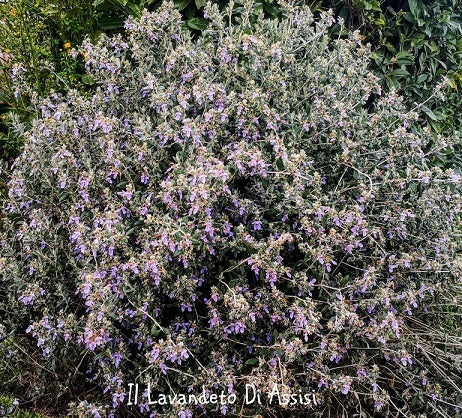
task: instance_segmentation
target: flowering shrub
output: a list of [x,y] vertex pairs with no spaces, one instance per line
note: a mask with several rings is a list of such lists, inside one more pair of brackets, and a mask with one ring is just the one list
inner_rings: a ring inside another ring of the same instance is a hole
[[[450,336],[451,309],[460,308],[461,259],[455,242],[461,207],[461,175],[428,165],[432,156],[452,141],[413,126],[418,112],[406,110],[394,92],[382,96],[376,77],[367,70],[370,52],[355,31],[347,40],[331,40],[326,33],[334,18],[326,12],[315,25],[309,8],[284,5],[282,22],[266,20],[247,2],[236,25],[214,5],[205,7],[209,28],[195,41],[181,26],[179,11],[166,2],[157,12],[126,21],[126,36],[103,37],[96,46],[86,41],[82,47],[88,73],[98,84],[91,98],[70,90],[65,98],[55,94],[37,105],[41,114],[24,134],[27,147],[16,163],[2,217],[0,311],[6,334],[24,338],[21,350],[34,360],[37,376],[53,373],[49,384],[74,401],[71,406],[77,416],[104,416],[124,411],[186,417],[201,413],[294,416],[335,414],[442,413],[453,414],[460,401],[460,338]],[[221,391],[239,401],[191,405],[180,402],[149,404],[147,394],[203,394],[207,400]],[[261,402],[242,402],[247,384],[261,392]],[[141,384],[137,405],[133,404],[130,382]],[[308,392],[313,402],[299,401]],[[86,377],[86,390],[76,384]]]

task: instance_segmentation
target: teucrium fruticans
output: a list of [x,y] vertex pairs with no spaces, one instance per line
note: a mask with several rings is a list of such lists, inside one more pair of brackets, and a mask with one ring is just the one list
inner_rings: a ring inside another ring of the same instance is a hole
[[[310,10],[286,4],[282,21],[263,19],[247,1],[236,24],[231,27],[215,6],[205,8],[210,27],[194,42],[182,27],[179,14],[171,3],[164,3],[158,11],[126,22],[126,36],[103,37],[96,46],[87,41],[80,50],[98,89],[88,98],[70,90],[66,97],[53,96],[37,105],[40,114],[24,136],[27,144],[9,183],[10,196],[4,207],[2,253],[2,315],[6,328],[28,333],[43,357],[40,361],[70,385],[81,373],[100,388],[101,402],[74,404],[75,409],[101,415],[124,406],[128,382],[152,383],[159,392],[201,393],[202,387],[242,395],[246,382],[267,393],[277,383],[282,394],[316,391],[320,404],[288,406],[291,416],[322,415],[343,405],[351,413],[356,409],[379,414],[414,402],[422,411],[453,410],[457,383],[456,340],[442,332],[447,318],[445,305],[453,299],[460,304],[461,261],[456,252],[455,235],[460,219],[460,174],[428,165],[433,153],[451,142],[412,126],[417,114],[405,110],[399,97],[392,93],[382,96],[376,77],[367,70],[369,51],[355,32],[346,40],[330,40],[326,31],[334,19],[327,12],[314,24]],[[243,406],[248,414],[279,412],[288,408],[262,397],[262,405]],[[150,406],[150,410],[169,415],[191,416],[195,407],[179,405]],[[220,413],[237,414],[242,404],[222,406]]]

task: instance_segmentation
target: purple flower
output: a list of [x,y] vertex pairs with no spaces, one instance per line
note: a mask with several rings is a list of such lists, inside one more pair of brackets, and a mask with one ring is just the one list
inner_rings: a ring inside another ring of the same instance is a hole
[[112,354],[112,357],[115,367],[118,368],[121,360],[122,358],[121,354],[118,352],[116,352]]
[[149,176],[147,174],[143,173],[141,176],[141,181],[143,184],[147,184],[149,180]]
[[253,222],[253,229],[256,230],[261,230],[262,228],[262,222],[258,220]]

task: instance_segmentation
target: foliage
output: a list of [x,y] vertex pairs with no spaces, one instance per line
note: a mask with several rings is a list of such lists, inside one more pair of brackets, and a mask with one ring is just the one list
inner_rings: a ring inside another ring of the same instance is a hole
[[33,413],[25,411],[21,411],[17,409],[18,401],[10,397],[6,396],[0,394],[0,417],[5,416],[11,418],[46,418],[42,415],[37,413]]
[[[172,3],[165,3],[152,15],[145,10],[139,20],[128,19],[126,35],[102,36],[96,46],[87,39],[81,50],[89,76],[95,81],[94,93],[86,96],[74,90],[34,102],[39,115],[29,128],[16,124],[27,144],[16,162],[4,207],[0,257],[0,315],[5,335],[20,341],[22,350],[12,349],[12,363],[33,358],[29,380],[53,382],[45,388],[22,386],[19,400],[46,395],[44,390],[61,392],[77,416],[122,415],[125,410],[187,416],[204,408],[216,414],[315,416],[351,416],[357,411],[373,416],[401,413],[457,416],[461,384],[460,339],[447,330],[455,308],[460,308],[462,264],[457,242],[461,205],[461,176],[453,170],[431,166],[432,158],[456,141],[416,127],[419,105],[409,112],[395,91],[382,93],[378,78],[368,70],[370,51],[356,31],[345,39],[329,37],[333,14],[324,12],[315,24],[310,9],[286,4],[281,10],[281,21],[265,19],[253,2],[247,1],[232,25],[230,13],[209,5],[203,11],[210,24],[195,40],[181,23],[181,15]],[[262,391],[262,404],[146,405],[145,384],[156,389],[152,395],[209,391],[242,397],[247,383]],[[280,396],[316,393],[312,404],[285,404],[265,396],[276,387]],[[140,405],[127,406],[128,382],[141,383]],[[16,78],[20,82],[24,69],[17,68]]]
[[[462,111],[462,96],[460,92],[462,88],[462,10],[459,0],[420,1],[416,0],[406,1],[350,0],[333,0],[322,2],[325,7],[332,6],[340,16],[344,17],[351,27],[360,28],[365,37],[365,42],[371,42],[374,47],[373,59],[375,64],[374,69],[384,81],[388,88],[394,87],[400,90],[411,107],[415,102],[420,103],[427,100],[426,105],[422,107],[422,116],[436,132],[447,131],[459,128],[458,116]],[[451,88],[443,100],[430,99],[435,84],[440,81],[442,76],[448,77]]]
[[[124,21],[129,16],[139,17],[143,8],[153,8],[158,6],[159,1],[151,0],[130,1],[126,0],[63,0],[13,0],[0,3],[0,13],[1,19],[0,30],[0,159],[10,162],[19,154],[22,148],[22,140],[9,129],[11,122],[8,112],[12,112],[20,117],[24,123],[28,123],[33,116],[30,106],[30,96],[18,96],[11,79],[13,68],[18,65],[24,68],[28,85],[39,95],[43,97],[54,91],[62,91],[70,86],[87,92],[93,84],[93,80],[84,73],[83,62],[70,54],[71,49],[80,44],[86,35],[95,41],[103,31],[108,32],[121,31]],[[202,21],[189,11],[185,11],[188,17],[187,24],[196,29],[203,29]]]
[[11,414],[15,408],[15,406],[19,403],[13,399],[0,394],[0,416],[3,416]]
[[68,51],[71,46],[81,43],[84,34],[94,31],[92,9],[87,1],[73,2],[52,2],[41,0],[15,0],[0,4],[0,13],[3,17],[0,27],[0,49],[2,53],[2,58],[0,72],[0,111],[3,115],[1,130],[1,158],[10,160],[17,156],[21,147],[20,139],[8,130],[8,112],[13,112],[21,117],[23,121],[27,121],[31,116],[28,97],[19,97],[12,84],[11,76],[14,66],[21,65],[26,72],[29,85],[39,94],[46,95],[53,89],[58,89],[62,90],[65,84],[78,85],[81,81],[79,75],[83,70],[83,66],[69,57]]
[[[322,0],[316,1],[305,1],[312,9],[319,10],[333,7],[337,14],[346,19],[347,25],[350,30],[361,28],[366,41],[377,47],[373,55],[376,69],[383,79],[386,86],[400,88],[411,106],[413,102],[421,102],[432,96],[432,92],[441,75],[448,75],[452,89],[448,91],[445,100],[429,100],[423,108],[422,116],[436,132],[449,131],[456,126],[457,116],[462,111],[460,90],[462,86],[462,37],[460,4],[455,0],[439,0],[432,2],[406,1],[350,0]],[[2,53],[0,77],[0,114],[11,111],[20,115],[26,123],[32,116],[28,107],[29,99],[19,100],[14,95],[9,76],[13,64],[21,62],[27,68],[29,81],[39,94],[46,96],[53,90],[62,90],[67,84],[73,87],[88,90],[94,81],[84,74],[81,61],[70,59],[68,49],[80,43],[85,35],[89,35],[95,40],[104,31],[118,31],[122,29],[124,19],[129,15],[139,17],[144,7],[153,10],[159,6],[160,0],[81,0],[75,1],[13,0],[0,5],[0,13],[4,16],[0,30],[0,49]],[[194,32],[205,30],[207,23],[203,16],[204,0],[178,0],[174,3],[181,12],[186,25]],[[22,146],[21,138],[10,132],[8,116],[4,114],[0,124],[0,158],[11,162],[19,153]],[[263,10],[268,17],[280,17],[280,6],[271,1],[256,2],[256,8]],[[457,156],[449,152],[444,162],[454,162]],[[216,1],[221,8],[227,5],[227,1]],[[241,7],[236,1],[235,13]]]

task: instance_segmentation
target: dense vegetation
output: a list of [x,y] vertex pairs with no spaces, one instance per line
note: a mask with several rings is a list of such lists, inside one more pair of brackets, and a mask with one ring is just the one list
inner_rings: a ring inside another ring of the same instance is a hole
[[[212,415],[339,416],[343,414],[458,416],[461,402],[461,353],[460,158],[460,134],[455,116],[461,109],[461,15],[457,1],[414,2],[340,1],[308,2],[311,8],[248,1],[210,5],[186,0],[178,3],[111,1],[51,2],[16,0],[0,6],[4,12],[0,43],[3,47],[1,93],[3,115],[2,158],[5,165],[0,244],[0,396],[0,415],[34,416],[37,410],[47,415],[105,416],[147,412],[147,404],[127,407],[128,382],[155,383],[157,393],[201,393],[203,386],[242,399],[248,383],[268,394],[277,382],[281,395],[315,391],[319,405],[279,405],[262,396],[262,405],[205,405]],[[165,405],[150,408],[166,416],[199,416],[200,408]]]
[[[462,16],[460,2],[456,0],[416,1],[340,0],[304,1],[315,13],[332,7],[336,15],[345,18],[347,28],[351,30],[360,29],[365,43],[370,42],[373,47],[372,69],[380,75],[384,87],[397,87],[406,98],[408,105],[412,107],[414,102],[425,102],[421,118],[436,132],[448,132],[458,127],[456,116],[462,111],[460,90],[462,86]],[[103,31],[114,32],[122,30],[124,19],[128,16],[139,17],[143,9],[155,10],[160,5],[160,0],[80,0],[76,1],[12,0],[0,5],[0,13],[3,23],[0,27],[0,69],[0,114],[4,114],[0,127],[0,159],[11,163],[22,149],[22,140],[9,126],[8,112],[12,111],[26,123],[34,116],[28,106],[31,92],[16,92],[10,76],[13,66],[19,63],[27,68],[27,83],[38,95],[45,96],[54,90],[62,91],[68,85],[88,92],[94,82],[83,70],[82,60],[71,57],[70,50],[80,44],[86,35],[95,41]],[[179,0],[175,3],[182,14],[186,26],[195,33],[205,29],[208,22],[203,17],[204,0]],[[449,86],[444,100],[434,100],[431,93],[442,76],[447,76]],[[279,18],[281,11],[277,4],[263,1],[256,4],[269,18]],[[449,150],[440,157],[443,164],[452,164],[458,160],[457,154]],[[222,10],[229,2],[217,1]],[[239,0],[234,5],[235,13],[239,13]],[[338,24],[332,30],[338,31]]]

